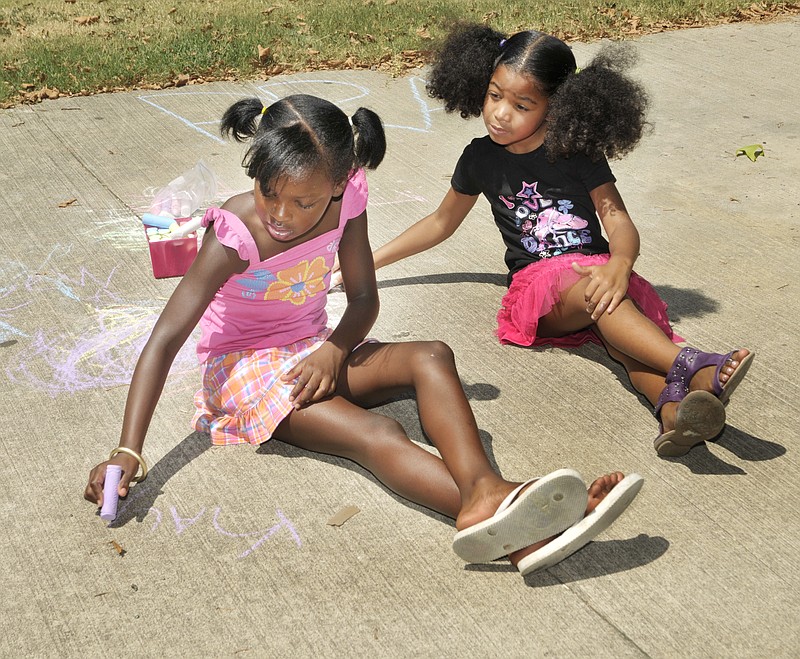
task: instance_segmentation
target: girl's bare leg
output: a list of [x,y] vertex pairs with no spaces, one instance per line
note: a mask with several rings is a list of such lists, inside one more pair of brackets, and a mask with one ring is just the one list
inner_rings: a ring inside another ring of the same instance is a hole
[[[612,314],[603,313],[595,322],[586,308],[586,301],[584,295],[588,280],[584,278],[561,294],[561,299],[548,314],[539,320],[539,330],[542,336],[561,336],[593,326],[612,357],[624,365],[635,389],[644,395],[654,407],[666,384],[665,378],[680,350],[650,319],[643,315],[630,299],[625,299]],[[714,367],[699,370],[690,383],[690,390],[713,391]],[[721,384],[727,381],[749,351],[743,349],[736,352],[721,370],[719,378]],[[674,428],[678,403],[670,402],[662,407],[660,416],[665,431]]]
[[444,343],[433,341],[392,344],[368,344],[359,348],[349,361],[341,376],[338,389],[341,394],[359,405],[372,406],[402,392],[414,391],[423,428],[439,452],[460,494],[460,509],[455,517],[457,529],[465,528],[492,515],[502,500],[517,484],[502,479],[492,468],[479,437],[478,428],[460,381],[451,349]]
[[[483,519],[493,514],[502,498],[517,485],[504,480],[492,469],[479,438],[477,425],[460,383],[451,349],[439,341],[396,344],[366,344],[353,353],[342,370],[336,396],[292,413],[277,429],[276,438],[313,451],[328,453],[351,459],[370,471],[389,488],[408,499],[454,518],[466,527],[471,524],[469,512],[487,498],[493,506]],[[413,443],[396,421],[364,409],[375,405],[393,396],[410,390],[415,391],[423,427],[441,454],[441,459]]]
[[277,439],[310,451],[339,456],[353,461],[368,470],[384,485],[406,499],[455,519],[461,509],[461,497],[455,482],[441,459],[425,450],[410,440],[399,423],[385,416],[364,409],[340,396],[335,396],[293,412],[280,425],[274,434]]
[[556,337],[575,332],[595,325],[601,334],[606,344],[653,371],[662,374],[662,389],[663,379],[677,356],[680,350],[655,324],[642,314],[630,299],[625,299],[611,314],[603,313],[596,322],[592,320],[591,315],[586,310],[585,290],[589,279],[582,279],[568,289],[561,292],[561,299],[548,314],[539,319],[539,330],[542,336]]
[[[405,498],[454,518],[458,529],[466,528],[493,515],[502,500],[517,484],[503,479],[492,469],[479,438],[477,425],[458,378],[452,353],[446,345],[438,342],[397,344],[369,344],[361,347],[351,356],[341,374],[337,395],[291,414],[276,430],[276,438],[312,451],[333,454],[353,460],[371,472],[385,485]],[[364,409],[410,389],[416,392],[423,427],[442,455],[442,460],[413,443],[396,421]],[[596,480],[590,488],[589,513],[623,476],[617,472]],[[533,549],[527,548],[511,557],[514,563]]]

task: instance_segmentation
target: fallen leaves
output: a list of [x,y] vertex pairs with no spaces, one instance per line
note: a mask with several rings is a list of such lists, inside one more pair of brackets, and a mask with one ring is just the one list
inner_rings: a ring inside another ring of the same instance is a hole
[[91,16],[80,16],[73,19],[75,23],[82,26],[89,25],[96,23],[100,20],[100,15],[93,15]]
[[272,60],[272,51],[270,47],[263,47],[258,43],[257,48],[259,62],[263,64],[271,60]]
[[758,157],[764,155],[764,150],[762,144],[753,144],[738,149],[735,154],[735,158],[741,155],[744,155],[754,163]]

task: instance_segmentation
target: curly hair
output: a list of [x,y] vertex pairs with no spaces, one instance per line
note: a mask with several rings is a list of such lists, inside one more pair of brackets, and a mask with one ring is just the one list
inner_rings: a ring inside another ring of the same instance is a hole
[[639,141],[648,125],[645,119],[649,99],[643,87],[626,75],[625,70],[635,62],[635,54],[630,47],[619,45],[606,46],[577,76],[576,61],[569,45],[554,36],[536,31],[519,32],[507,38],[487,25],[458,23],[437,50],[427,86],[429,96],[444,101],[446,112],[458,112],[463,119],[480,116],[489,84],[495,69],[500,65],[528,78],[549,100],[545,146],[549,159],[583,153],[594,159],[619,157],[630,151]]
[[630,152],[638,143],[650,125],[645,119],[650,99],[642,86],[624,73],[636,60],[635,52],[627,45],[613,44],[603,48],[588,65],[578,73],[569,75],[550,97],[545,145],[549,157],[568,156],[575,153],[584,153],[595,160],[601,157],[618,158]]
[[438,49],[426,88],[431,97],[444,101],[446,113],[459,112],[463,119],[480,116],[486,92],[496,61],[502,52],[500,44],[504,35],[484,25],[458,23]]

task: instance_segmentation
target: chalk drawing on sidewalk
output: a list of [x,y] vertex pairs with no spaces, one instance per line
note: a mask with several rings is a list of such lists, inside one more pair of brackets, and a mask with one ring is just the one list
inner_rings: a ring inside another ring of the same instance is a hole
[[[96,277],[83,265],[74,277],[58,271],[57,262],[71,252],[71,246],[55,247],[39,266],[28,271],[19,263],[5,263],[0,271],[6,282],[2,295],[12,303],[2,309],[3,318],[0,337],[23,337],[5,362],[5,372],[11,382],[36,389],[52,397],[93,389],[128,385],[137,360],[164,303],[150,300],[132,303],[114,291],[112,281],[117,269],[112,270],[105,279]],[[192,336],[178,355],[170,372],[174,376],[197,372],[196,341]],[[48,305],[48,316],[77,319],[65,332],[66,323],[52,324],[43,321],[42,302]],[[21,327],[36,328],[26,332]]]
[[[220,117],[229,104],[234,100],[247,97],[247,93],[173,90],[139,95],[138,99],[202,135],[222,144],[227,143],[217,133],[216,127],[220,122]],[[331,93],[324,96],[346,111],[355,111],[355,102],[368,96],[372,93],[369,87],[350,82],[326,79],[288,79],[261,84],[256,87],[257,91],[273,102],[287,95],[298,93],[311,93],[319,95],[318,85],[330,85]],[[388,122],[384,124],[386,128],[427,133],[432,131],[433,122],[431,116],[435,112],[440,112],[443,108],[430,105],[425,96],[425,80],[417,76],[413,76],[407,79],[409,91],[419,113],[420,125],[408,125]],[[199,97],[213,99],[218,97],[221,101],[217,115],[212,119],[205,117],[187,117],[185,107],[187,97]]]
[[399,198],[391,200],[383,200],[379,199],[374,201],[370,198],[370,206],[374,207],[383,206],[403,204],[413,202],[421,202],[425,203],[429,200],[425,197],[406,190],[404,191],[398,191],[397,194]]
[[[77,234],[103,240],[111,245],[112,249],[147,254],[147,245],[141,221],[131,209],[125,208],[118,209],[108,208],[101,211],[88,210],[87,212],[91,217],[92,224],[81,229],[75,228],[74,230]],[[149,263],[149,256],[143,256]],[[147,212],[147,206],[141,212]]]
[[[203,520],[210,520],[210,524],[202,524],[197,528],[209,533],[209,527],[220,536],[234,540],[246,539],[250,546],[238,555],[236,559],[243,559],[257,551],[263,545],[275,537],[285,537],[287,534],[298,548],[302,546],[301,538],[295,526],[284,514],[279,508],[275,510],[277,522],[264,529],[242,532],[234,532],[224,527],[220,519],[222,511],[222,506],[215,506],[212,513],[207,515],[207,507],[203,507],[191,517],[182,517],[175,505],[168,508],[172,524],[164,521],[167,516],[159,509],[155,507],[150,507],[147,514],[156,517],[150,529],[150,533],[155,533],[159,528],[163,528],[166,532],[174,531],[176,536],[180,536]],[[132,497],[120,511],[120,516],[127,507],[134,503],[137,497]]]

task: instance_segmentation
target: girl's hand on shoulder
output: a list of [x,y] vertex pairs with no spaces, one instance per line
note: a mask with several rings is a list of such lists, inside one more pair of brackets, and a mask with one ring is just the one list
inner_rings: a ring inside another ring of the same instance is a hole
[[316,351],[304,359],[282,377],[283,381],[288,382],[295,381],[294,387],[289,398],[295,409],[299,409],[307,405],[327,397],[335,392],[339,373],[344,364],[346,357],[339,348],[329,341],[325,341]]
[[118,496],[125,497],[128,493],[131,480],[137,473],[140,465],[136,459],[127,454],[119,453],[112,459],[99,464],[90,471],[89,479],[84,492],[84,498],[89,501],[95,503],[101,507],[103,503],[103,490],[105,481],[106,469],[109,464],[119,465],[122,469],[122,473],[118,487]]
[[606,264],[587,267],[572,263],[573,270],[580,275],[590,279],[585,291],[586,312],[590,314],[594,322],[605,312],[611,314],[619,305],[625,297],[627,292],[632,268],[620,260],[616,260],[612,257]]

